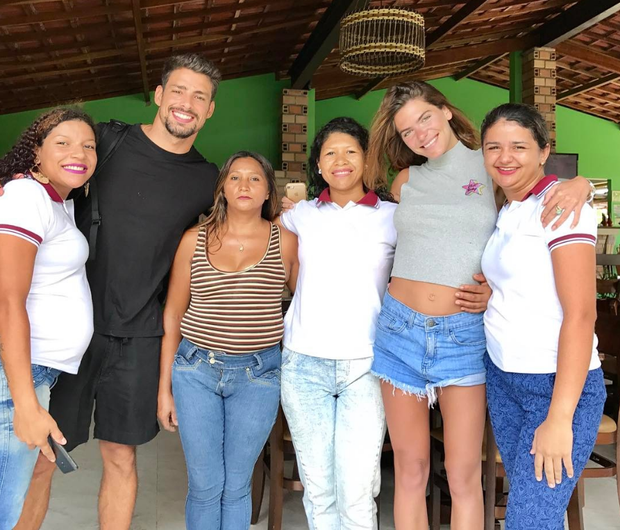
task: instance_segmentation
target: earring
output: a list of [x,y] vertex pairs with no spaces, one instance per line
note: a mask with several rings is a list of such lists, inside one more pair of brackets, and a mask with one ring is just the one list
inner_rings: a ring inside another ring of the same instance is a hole
[[49,184],[49,179],[42,174],[39,169],[40,160],[36,157],[34,164],[30,170],[31,171],[29,171],[33,178],[42,184]]
[[321,169],[319,167],[318,172],[318,174],[321,175],[322,173]]

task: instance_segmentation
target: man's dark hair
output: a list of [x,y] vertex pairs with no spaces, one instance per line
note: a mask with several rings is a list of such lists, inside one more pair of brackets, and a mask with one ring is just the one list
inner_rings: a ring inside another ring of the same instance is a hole
[[205,75],[210,79],[213,87],[213,91],[210,98],[214,100],[221,78],[221,74],[217,67],[210,61],[206,59],[203,55],[195,53],[187,53],[189,54],[176,55],[171,57],[165,62],[162,73],[162,87],[165,87],[171,73],[175,70],[185,68],[197,73]]

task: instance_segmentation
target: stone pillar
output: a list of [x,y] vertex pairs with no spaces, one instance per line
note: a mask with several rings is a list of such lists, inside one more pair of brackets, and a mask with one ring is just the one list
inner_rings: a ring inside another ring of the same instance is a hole
[[522,98],[523,103],[527,103],[536,107],[546,120],[550,135],[551,152],[556,152],[556,54],[553,48],[540,47],[531,49],[523,53],[522,64],[522,81],[523,85]]

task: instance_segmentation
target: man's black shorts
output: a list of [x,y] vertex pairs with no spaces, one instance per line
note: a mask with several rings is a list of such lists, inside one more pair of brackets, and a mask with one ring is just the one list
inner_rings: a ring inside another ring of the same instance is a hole
[[93,407],[95,424],[94,438],[126,445],[141,445],[153,439],[159,431],[157,420],[157,402],[161,337],[144,337],[120,338],[95,333],[83,358],[77,375],[62,373],[51,392],[49,411],[67,440],[65,448],[69,451],[88,440]]

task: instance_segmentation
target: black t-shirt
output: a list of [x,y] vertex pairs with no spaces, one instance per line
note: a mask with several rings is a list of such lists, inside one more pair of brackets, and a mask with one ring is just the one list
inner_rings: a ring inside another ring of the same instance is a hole
[[[184,231],[212,206],[217,170],[215,164],[209,163],[194,147],[186,154],[176,154],[163,150],[151,141],[138,124],[132,126],[122,142],[97,175],[98,200],[102,223],[98,230],[96,259],[87,263],[87,272],[93,299],[95,332],[122,337],[136,337],[159,336],[163,334],[161,302],[165,282],[177,248]],[[79,228],[88,239],[92,216],[90,198],[83,195],[75,199],[76,220]]]

